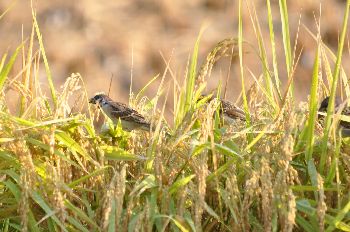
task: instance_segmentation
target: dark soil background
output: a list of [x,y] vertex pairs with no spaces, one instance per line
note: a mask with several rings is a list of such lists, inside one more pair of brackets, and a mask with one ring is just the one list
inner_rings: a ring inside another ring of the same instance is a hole
[[[183,79],[187,62],[201,27],[206,24],[206,29],[202,37],[200,47],[200,64],[213,46],[222,39],[237,36],[238,1],[220,0],[168,0],[158,1],[154,0],[104,1],[89,0],[79,1],[39,0],[34,3],[52,73],[57,85],[61,85],[72,72],[79,72],[85,80],[89,94],[99,91],[107,92],[110,78],[113,73],[114,77],[111,95],[114,99],[127,103],[130,83],[131,69],[133,77],[133,89],[135,93],[141,88],[154,76],[164,71],[165,65],[162,54],[167,61],[170,57],[172,70],[178,79]],[[315,42],[306,29],[316,32],[315,19],[319,17],[320,1],[314,0],[288,0],[289,20],[293,48],[298,28],[298,23],[300,19],[297,53],[302,49],[301,59],[295,75],[297,98],[305,100],[309,91],[315,47]],[[24,39],[30,36],[32,22],[31,15],[30,0],[0,0],[0,14],[12,5],[10,10],[0,21],[0,54],[11,52],[21,43],[22,31]],[[333,51],[336,51],[339,32],[341,30],[345,1],[335,0],[322,1],[321,28],[323,39]],[[277,0],[271,0],[276,35],[277,53],[279,57],[280,76],[285,82],[286,76],[279,10]],[[261,63],[253,48],[246,46],[244,63],[248,87],[253,82],[249,70],[258,78],[261,73]],[[255,4],[266,48],[271,54],[267,16],[266,1],[246,1]],[[233,102],[240,92],[239,64],[237,59],[233,59],[228,87],[227,99]],[[216,87],[220,80],[224,83],[228,70],[230,59],[225,57],[214,69],[208,90]],[[257,50],[258,46],[250,18],[247,4],[244,0],[244,38]],[[347,72],[349,71],[349,49],[348,44],[344,50],[343,64]],[[154,96],[158,81],[145,93],[150,97]],[[18,71],[22,68],[19,62],[14,70]],[[169,82],[173,79],[168,75],[165,82]],[[45,77],[44,69],[42,65],[42,76]]]

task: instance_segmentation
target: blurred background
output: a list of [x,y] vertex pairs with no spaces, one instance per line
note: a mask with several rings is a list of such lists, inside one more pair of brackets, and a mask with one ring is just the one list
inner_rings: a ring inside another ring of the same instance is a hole
[[[107,92],[111,75],[115,75],[110,96],[122,102],[127,102],[129,96],[130,76],[133,75],[133,91],[137,92],[153,77],[164,72],[167,60],[171,59],[170,67],[181,83],[188,60],[201,27],[206,26],[200,45],[199,64],[203,61],[215,44],[223,39],[237,35],[238,1],[230,0],[140,0],[98,1],[94,0],[74,1],[51,0],[49,1],[39,0],[34,2],[41,31],[43,35],[47,56],[56,86],[60,86],[71,73],[80,73],[84,79],[90,95],[98,91]],[[305,28],[316,33],[315,18],[319,17],[320,0],[295,0],[288,1],[289,21],[293,48],[300,20],[297,51],[302,50],[300,62],[295,74],[297,98],[304,101],[309,92],[315,47],[315,42]],[[0,21],[0,55],[8,51],[12,52],[22,41],[22,29],[24,40],[30,36],[32,23],[30,0],[0,0],[0,14],[10,7],[9,11]],[[328,0],[322,2],[321,30],[323,39],[333,51],[336,51],[338,38],[342,23],[345,0]],[[244,38],[252,46],[245,46],[244,64],[248,86],[253,82],[249,69],[257,78],[262,73],[261,64],[256,53],[258,46],[246,3],[244,2]],[[281,79],[286,80],[286,75],[278,1],[271,0],[280,74]],[[235,101],[241,89],[239,63],[237,59],[232,60],[227,96],[228,100]],[[261,0],[252,2],[256,8],[265,42],[266,50],[270,51],[269,31],[267,17],[266,1]],[[209,84],[208,91],[215,88],[221,80],[224,84],[231,58],[224,58],[215,66]],[[348,44],[344,50],[343,64],[347,72],[349,71],[349,49]],[[145,94],[151,98],[155,95],[159,82],[153,84]],[[20,70],[22,65],[18,62],[15,69]],[[166,83],[173,79],[167,74]]]

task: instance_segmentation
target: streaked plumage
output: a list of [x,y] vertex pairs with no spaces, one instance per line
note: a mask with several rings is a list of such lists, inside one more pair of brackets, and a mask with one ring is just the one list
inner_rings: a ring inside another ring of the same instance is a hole
[[150,131],[150,123],[146,121],[144,117],[135,110],[123,103],[113,101],[111,98],[104,94],[98,94],[89,100],[89,103],[93,104],[97,104],[110,119],[116,124],[120,119],[123,129],[130,131],[133,130],[141,130]]
[[227,117],[231,119],[239,119],[244,121],[246,120],[245,113],[243,110],[236,106],[232,103],[228,101],[221,99],[221,113],[223,113],[225,117]]
[[[245,116],[245,112],[234,104],[226,100],[220,99],[220,107],[219,112],[221,116],[224,116],[224,120],[229,121],[230,123],[236,120],[240,120],[244,121],[246,120]],[[213,99],[217,99],[213,97],[211,97],[210,96],[209,101],[215,100]],[[207,96],[204,95],[199,98],[202,99]]]

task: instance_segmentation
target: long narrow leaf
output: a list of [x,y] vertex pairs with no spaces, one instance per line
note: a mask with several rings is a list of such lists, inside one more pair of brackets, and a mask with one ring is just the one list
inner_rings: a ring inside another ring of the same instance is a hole
[[310,113],[309,114],[309,118],[307,126],[307,144],[305,156],[305,161],[308,162],[312,157],[314,145],[314,141],[315,137],[314,134],[315,126],[317,115],[318,104],[317,99],[318,81],[319,77],[319,64],[320,60],[319,55],[320,44],[319,42],[316,51],[314,64],[313,71],[311,87],[311,92],[309,104]]
[[33,200],[44,210],[47,215],[51,215],[49,216],[62,230],[63,231],[68,231],[64,225],[58,218],[55,214],[54,212],[41,196],[38,192],[33,192],[31,196],[32,196]]
[[8,77],[8,75],[10,72],[13,66],[15,61],[16,61],[17,56],[23,45],[22,43],[20,46],[18,46],[13,54],[10,58],[8,62],[0,71],[0,92],[3,88],[4,84]]
[[338,80],[343,50],[347,27],[349,12],[350,4],[350,0],[347,0],[344,16],[343,21],[343,25],[339,43],[338,48],[336,63],[334,68],[333,77],[330,95],[329,100],[329,104],[327,110],[327,115],[325,121],[324,136],[322,142],[322,150],[320,162],[320,173],[323,175],[325,166],[327,154],[327,143],[328,141],[331,124],[331,117],[333,114],[334,110],[335,98]]
[[[239,54],[240,72],[242,91],[243,103],[243,107],[245,112],[246,118],[246,124],[247,128],[249,128],[251,123],[247,98],[245,88],[243,61],[243,25],[242,6],[242,0],[239,0],[238,15],[238,42]],[[252,137],[249,133],[248,136],[248,141],[251,142],[252,138]]]
[[41,51],[45,67],[47,78],[47,79],[50,89],[51,94],[55,109],[57,108],[57,102],[56,91],[53,83],[52,76],[49,65],[46,55],[45,49],[43,43],[42,35],[40,32],[39,26],[36,18],[36,14],[34,11],[34,9],[32,9],[32,13],[33,23],[35,27],[36,34],[38,39],[40,50]]

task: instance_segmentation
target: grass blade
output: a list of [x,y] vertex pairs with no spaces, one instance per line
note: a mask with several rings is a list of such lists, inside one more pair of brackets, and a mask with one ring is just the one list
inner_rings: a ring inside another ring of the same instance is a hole
[[128,161],[141,160],[145,160],[146,158],[141,156],[135,155],[124,150],[120,148],[118,148],[114,146],[102,146],[100,147],[104,150],[106,159],[110,160],[123,161]]
[[62,229],[62,231],[68,232],[68,231],[63,223],[59,220],[57,216],[55,216],[55,213],[44,200],[38,192],[32,192],[31,196],[34,201],[42,208],[47,215],[48,216]]
[[173,194],[178,191],[178,189],[184,186],[190,182],[195,176],[196,175],[191,175],[186,177],[185,177],[173,183],[169,189],[169,193],[172,194]]
[[[343,217],[344,218],[349,212],[350,210],[350,200],[349,200],[346,205],[342,208],[333,220],[331,221],[329,226],[327,227],[326,232],[329,232],[334,230],[334,228],[342,229],[340,228]],[[350,229],[350,226],[348,226],[347,229]]]
[[35,29],[37,37],[39,44],[40,50],[42,54],[43,59],[47,77],[47,79],[50,89],[51,94],[55,110],[57,107],[57,100],[56,91],[53,83],[52,76],[49,65],[46,55],[45,49],[43,43],[42,35],[40,32],[39,26],[36,17],[36,13],[33,8],[32,10],[32,14],[33,22]]
[[318,104],[317,100],[318,94],[317,95],[318,90],[319,68],[320,57],[319,56],[320,44],[319,42],[316,51],[314,64],[313,69],[312,81],[311,86],[311,91],[309,105],[310,112],[309,115],[309,119],[307,125],[306,130],[307,136],[306,134],[307,140],[305,156],[305,161],[308,162],[312,157],[314,145],[315,135],[314,136],[315,125],[317,117]]
[[320,173],[323,174],[325,166],[327,154],[327,143],[329,138],[329,134],[331,126],[331,121],[332,123],[331,116],[333,115],[334,111],[335,98],[338,80],[343,50],[347,27],[349,12],[350,4],[350,0],[347,0],[344,16],[343,23],[343,25],[340,38],[340,42],[338,46],[338,49],[336,62],[333,74],[333,78],[331,86],[331,90],[329,100],[329,104],[327,110],[327,115],[325,120],[324,135],[322,142],[322,146],[321,144],[322,150],[321,157],[319,166],[320,168]]
[[83,211],[79,208],[73,205],[70,201],[66,200],[65,201],[65,206],[72,211],[86,222],[90,225],[94,227],[96,229],[98,229],[98,226],[95,221],[94,221],[89,217],[86,215],[84,211]]
[[[243,104],[243,108],[245,112],[246,116],[246,127],[249,128],[251,124],[248,103],[245,88],[244,74],[243,61],[243,26],[242,7],[242,0],[239,0],[238,19],[238,40],[239,56],[240,70],[241,82],[242,90]],[[251,142],[252,138],[252,137],[249,133],[248,136],[248,141]]]
[[76,152],[83,156],[86,159],[90,161],[92,161],[93,160],[90,155],[86,152],[86,150],[82,147],[72,138],[66,132],[62,131],[57,131],[55,134],[55,138],[71,150]]
[[270,39],[272,54],[272,61],[274,73],[275,83],[278,95],[280,100],[281,100],[282,96],[280,88],[281,82],[279,78],[278,69],[278,64],[277,60],[276,47],[274,33],[273,22],[271,8],[270,0],[266,0],[268,13],[268,19],[269,31]]
[[[3,66],[1,70],[0,68],[0,92],[3,88],[4,84],[8,77],[8,75],[12,68],[14,63],[16,60],[17,56],[23,45],[22,43],[20,46],[18,46],[13,54],[10,58],[7,64]],[[7,56],[4,56],[3,59],[4,61],[4,58]]]
[[291,74],[292,66],[292,54],[290,42],[289,24],[288,13],[287,4],[286,0],[279,0],[280,14],[281,15],[282,29],[283,42],[285,55],[287,72],[288,76]]

